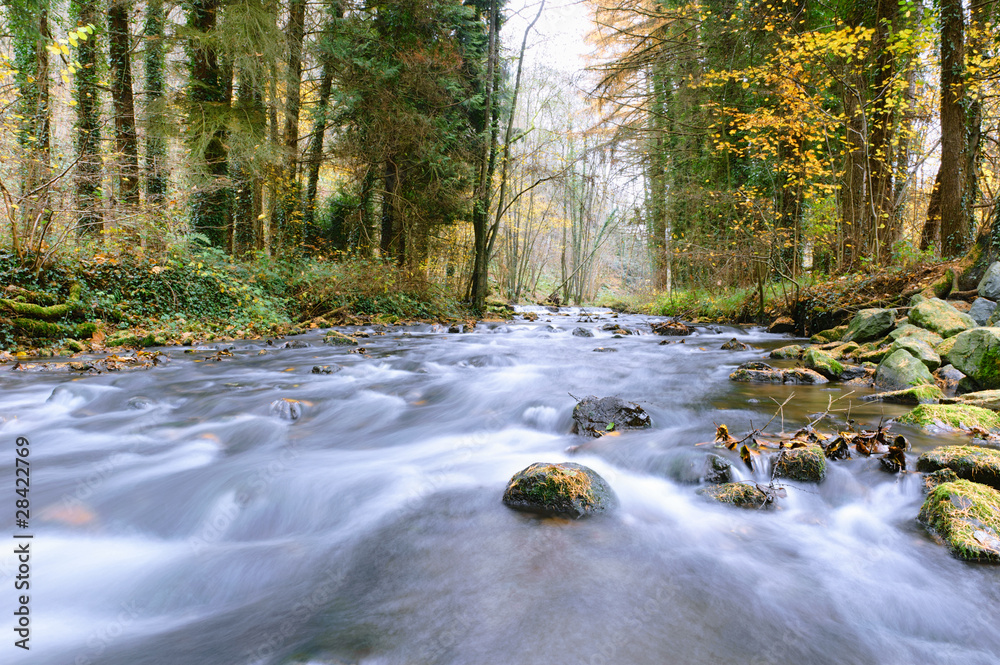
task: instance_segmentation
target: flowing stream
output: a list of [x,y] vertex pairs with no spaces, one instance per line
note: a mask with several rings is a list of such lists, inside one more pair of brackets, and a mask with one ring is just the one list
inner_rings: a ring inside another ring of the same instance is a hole
[[[650,334],[649,319],[594,310],[528,308],[540,314],[536,322],[482,323],[471,333],[450,334],[436,326],[367,328],[363,355],[323,344],[321,331],[294,338],[311,346],[291,349],[260,341],[163,350],[172,362],[150,370],[88,376],[0,369],[0,439],[7,454],[2,487],[13,488],[14,439],[27,436],[31,447],[31,651],[13,648],[16,560],[7,546],[0,555],[1,662],[37,665],[526,664],[1000,664],[1000,567],[966,564],[952,557],[915,522],[922,499],[920,474],[888,475],[874,458],[832,462],[824,484],[789,483],[778,510],[750,511],[710,503],[696,494],[698,471],[719,422],[738,435],[769,420],[785,397],[784,428],[791,432],[832,403],[837,412],[819,428],[834,432],[849,417],[872,427],[906,409],[856,400],[866,390],[835,385],[746,385],[727,380],[733,368],[791,340],[753,330],[704,326],[681,344]],[[538,518],[508,510],[500,501],[507,479],[533,462],[573,460],[597,470],[617,492],[621,507],[609,515],[575,521]],[[616,395],[640,403],[652,417],[652,429],[592,440],[569,434],[575,397]],[[911,441],[910,466],[923,449],[964,438],[892,426]],[[13,490],[6,489],[3,538],[15,535]],[[601,328],[610,321],[645,333],[617,338]],[[302,413],[292,421],[269,407],[279,399],[299,400],[283,406]],[[757,349],[723,352],[719,347],[734,336]],[[722,450],[745,480],[752,477],[735,453]],[[312,373],[315,365],[341,366],[334,374]],[[571,334],[577,326],[594,332],[593,339]],[[233,354],[209,361],[223,347]]]

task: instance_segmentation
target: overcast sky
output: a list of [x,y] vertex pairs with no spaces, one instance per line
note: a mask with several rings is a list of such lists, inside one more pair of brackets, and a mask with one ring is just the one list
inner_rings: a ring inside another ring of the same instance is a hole
[[[593,48],[584,40],[591,27],[589,7],[580,0],[547,0],[544,10],[529,39],[526,62],[544,64],[571,73],[577,72],[587,65],[585,57]],[[537,13],[540,0],[510,0],[506,8],[508,17],[503,36],[506,47],[516,54],[523,38],[524,30]]]

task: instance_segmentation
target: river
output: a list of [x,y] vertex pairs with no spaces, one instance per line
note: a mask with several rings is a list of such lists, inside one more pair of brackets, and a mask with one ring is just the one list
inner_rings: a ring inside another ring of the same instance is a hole
[[[767,422],[785,398],[784,427],[793,430],[836,399],[828,431],[843,427],[847,417],[867,426],[903,413],[904,407],[859,402],[863,389],[834,385],[761,386],[729,382],[732,368],[790,340],[756,330],[703,326],[683,343],[661,344],[644,317],[527,307],[540,315],[536,322],[481,323],[473,332],[452,334],[433,326],[366,328],[365,354],[322,344],[321,330],[292,339],[311,345],[296,349],[254,340],[163,350],[172,362],[150,370],[86,376],[0,369],[0,439],[6,452],[4,538],[14,536],[13,451],[17,436],[30,440],[31,490],[30,652],[13,647],[16,559],[8,546],[0,557],[1,662],[37,665],[532,664],[998,664],[1000,657],[1000,567],[966,564],[952,557],[914,521],[922,500],[920,475],[883,473],[874,458],[834,462],[821,486],[790,482],[777,510],[749,511],[708,503],[690,481],[720,422],[738,434]],[[609,515],[575,521],[538,518],[508,510],[500,501],[507,479],[530,463],[571,460],[595,468],[617,492],[621,506]],[[638,402],[650,413],[654,428],[586,442],[570,433],[574,397],[615,395]],[[919,451],[963,438],[892,426],[911,441],[911,468]],[[618,338],[601,328],[609,322],[646,333]],[[725,352],[718,347],[733,336],[758,348]],[[293,421],[269,406],[280,399],[301,414]],[[332,374],[312,373],[316,365],[342,367]],[[594,338],[573,336],[577,326],[594,332]],[[735,454],[722,450],[749,479]]]

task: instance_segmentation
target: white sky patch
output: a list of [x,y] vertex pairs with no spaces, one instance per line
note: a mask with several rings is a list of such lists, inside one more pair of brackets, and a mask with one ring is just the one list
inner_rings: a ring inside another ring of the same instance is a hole
[[[540,64],[560,70],[568,74],[575,74],[587,66],[587,56],[593,52],[593,46],[586,41],[586,37],[593,27],[589,6],[581,0],[547,0],[545,7],[529,38],[525,64]],[[539,0],[511,0],[506,7],[507,20],[503,28],[503,43],[508,52],[516,57],[526,28],[538,12]]]

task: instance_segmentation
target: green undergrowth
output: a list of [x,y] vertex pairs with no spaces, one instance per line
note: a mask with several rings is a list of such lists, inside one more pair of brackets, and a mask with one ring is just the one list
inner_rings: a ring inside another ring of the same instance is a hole
[[0,289],[32,292],[31,299],[57,303],[68,300],[72,284],[78,286],[81,304],[57,322],[29,328],[11,312],[0,312],[0,350],[24,350],[61,347],[78,350],[81,344],[69,342],[66,331],[97,323],[95,341],[103,340],[107,346],[148,346],[181,342],[192,336],[202,338],[238,338],[292,332],[310,325],[462,318],[464,311],[437,289],[391,265],[371,260],[342,257],[337,261],[303,258],[284,260],[262,257],[236,263],[219,250],[188,244],[153,258],[104,254],[86,259],[62,257],[35,274],[12,254],[0,252]]

